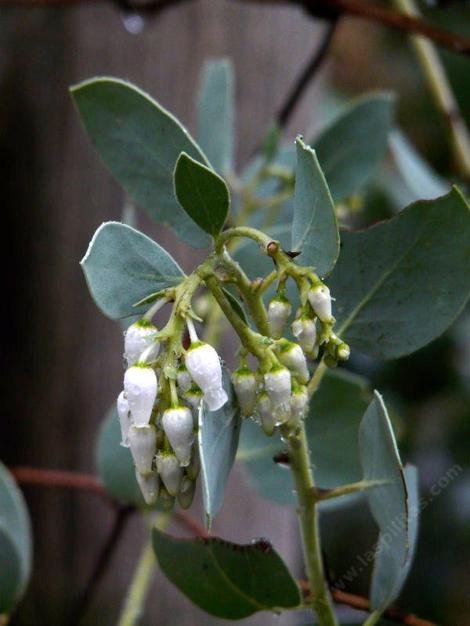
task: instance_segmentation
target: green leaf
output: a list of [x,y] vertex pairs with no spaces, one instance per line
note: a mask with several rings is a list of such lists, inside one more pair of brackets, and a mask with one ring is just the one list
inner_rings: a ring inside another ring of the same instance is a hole
[[224,180],[212,170],[193,159],[183,152],[177,160],[174,176],[175,194],[180,204],[189,216],[206,232],[216,237],[222,229],[229,210],[230,200],[229,191]]
[[[375,391],[374,398],[367,409],[361,422],[359,433],[359,448],[361,461],[363,469],[363,479],[369,481],[384,481],[383,485],[378,486],[365,492],[372,514],[379,527],[380,532],[378,546],[383,549],[386,544],[393,544],[393,562],[404,567],[409,559],[408,514],[407,493],[403,471],[393,431],[386,408],[380,395]],[[377,577],[373,586],[378,596],[382,599],[393,589],[394,585],[387,578],[385,590],[377,590]],[[396,575],[395,567],[388,576]],[[382,574],[383,565],[379,565]]]
[[222,408],[216,411],[208,411],[202,404],[199,413],[199,428],[198,441],[201,464],[201,476],[206,526],[210,528],[212,521],[222,505],[223,501],[225,486],[237,452],[241,423],[240,413],[234,401],[234,393],[228,372],[224,368],[223,375],[223,384],[228,396],[228,401]]
[[310,143],[315,149],[333,197],[336,202],[340,201],[358,191],[372,176],[385,153],[388,134],[391,129],[394,99],[392,95],[387,93],[368,94],[356,100]]
[[234,78],[233,67],[229,59],[217,59],[206,63],[203,69],[198,104],[197,138],[199,143],[216,170],[222,173],[231,172],[233,165],[234,139]]
[[135,477],[135,471],[130,450],[121,446],[121,435],[118,417],[116,409],[114,405],[108,412],[100,429],[96,446],[95,457],[99,476],[109,494],[123,504],[131,504],[141,507],[145,505]]
[[[358,451],[358,432],[360,421],[367,407],[370,394],[364,380],[357,376],[340,370],[328,372],[323,380],[322,385],[312,399],[306,423],[308,441],[315,467],[315,476],[318,485],[323,488],[331,488],[360,480],[362,473]],[[278,436],[266,437],[261,428],[251,420],[244,420],[240,440],[238,459],[244,462],[250,484],[261,496],[281,504],[294,504],[293,491],[294,487],[290,472],[273,462],[273,456],[286,448]]]
[[[405,582],[412,564],[417,542],[419,511],[418,474],[416,467],[407,464],[404,471],[407,499],[407,518],[404,530],[396,531],[396,525],[392,525],[393,520],[389,520],[389,528],[381,532],[377,546],[372,577],[370,594],[371,608],[375,610],[383,610],[397,598]],[[407,554],[404,562],[402,558],[403,552],[401,548],[403,531],[407,533]]]
[[94,234],[87,251],[81,263],[91,295],[102,312],[112,319],[116,319],[145,312],[146,307],[134,307],[133,305],[152,293],[177,284],[183,276],[182,270],[168,253],[155,242],[140,232],[126,225],[116,222],[108,222],[101,225]]
[[177,539],[154,528],[153,533],[153,545],[160,567],[172,583],[194,603],[208,613],[226,619],[241,619],[260,611],[294,608],[300,604],[300,595],[298,587],[281,558],[266,540],[258,540],[247,545],[239,545],[216,538],[202,539]]
[[405,136],[404,134],[397,130],[391,133],[389,141],[390,149],[398,171],[412,196],[412,201],[436,198],[449,192],[450,185],[435,172],[431,168],[418,153]]
[[180,237],[194,247],[205,247],[209,242],[207,236],[188,217],[175,200],[173,189],[173,172],[178,156],[184,151],[201,162],[208,163],[203,153],[180,122],[144,92],[131,84],[118,79],[105,77],[88,80],[72,88],[71,92],[85,128],[99,154],[116,179],[134,200],[159,222],[171,226]]
[[324,276],[330,272],[334,266],[339,254],[339,235],[334,204],[332,199],[324,176],[314,150],[304,144],[301,138],[297,138],[297,162],[295,186],[295,199],[292,229],[292,236],[291,251],[300,251],[302,264],[314,266],[320,275]]
[[225,295],[231,304],[232,308],[243,321],[248,325],[248,320],[245,312],[240,302],[231,292],[224,288],[222,289]]
[[470,290],[470,207],[455,187],[449,194],[435,200],[415,203],[390,220],[379,223],[364,231],[343,233],[341,256],[330,278],[329,285],[336,301],[333,313],[337,319],[337,334],[345,339],[353,348],[378,358],[397,358],[414,352],[439,336],[451,325],[468,301]]
[[0,570],[0,613],[11,609],[19,600],[23,594],[30,578],[32,562],[32,548],[31,525],[28,511],[23,496],[11,474],[4,465],[0,462],[0,562],[2,566]]
[[13,609],[19,598],[19,590],[21,587],[21,561],[19,553],[13,540],[5,528],[0,527],[0,562],[1,566],[0,575],[0,616],[8,613]]

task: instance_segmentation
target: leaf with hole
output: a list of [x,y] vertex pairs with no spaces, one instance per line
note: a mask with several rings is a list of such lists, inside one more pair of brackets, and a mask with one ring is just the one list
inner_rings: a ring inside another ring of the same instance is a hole
[[201,476],[206,526],[210,528],[212,521],[222,505],[226,483],[233,465],[238,446],[241,423],[240,413],[234,401],[234,394],[229,374],[224,367],[223,376],[223,384],[228,396],[228,400],[222,408],[216,411],[208,411],[202,404],[199,411],[199,428],[198,441],[201,464]]
[[332,121],[330,125],[311,141],[309,142],[315,150],[320,162],[334,200],[338,202],[358,191],[371,178],[385,154],[388,136],[392,123],[394,99],[390,93],[368,94],[352,101],[344,111]]
[[144,234],[126,225],[116,222],[106,222],[97,229],[81,262],[90,292],[94,300],[103,313],[112,319],[116,319],[145,312],[147,306],[136,307],[135,304],[150,294],[175,285],[183,279],[183,272],[168,252]]
[[234,77],[233,66],[229,59],[216,59],[206,63],[203,68],[197,108],[197,141],[204,151],[213,167],[220,173],[231,172],[233,165],[234,141]]
[[212,170],[193,159],[183,152],[179,157],[175,167],[174,178],[175,194],[180,204],[189,216],[206,232],[215,237],[219,234],[222,229],[228,214],[230,202],[229,190],[224,180]]
[[200,539],[177,539],[154,528],[153,533],[153,545],[159,565],[169,580],[194,603],[208,613],[226,619],[241,619],[260,611],[274,611],[296,607],[300,604],[299,588],[279,555],[266,540],[258,540],[246,545],[239,545],[216,538]]
[[337,333],[354,348],[376,358],[397,358],[414,352],[441,335],[453,322],[463,309],[470,296],[470,209],[462,194],[455,188],[448,194],[435,200],[416,202],[390,220],[379,223],[363,231],[343,232],[341,255],[329,280],[329,286],[336,301],[333,312],[337,320]]
[[130,83],[115,78],[103,77],[85,81],[72,88],[71,93],[89,137],[104,162],[129,195],[159,223],[168,224],[185,241],[195,247],[203,247],[209,244],[209,238],[183,211],[174,197],[173,184],[173,173],[176,162],[181,152],[185,152],[202,163],[209,164],[202,151],[179,121],[148,95]]
[[305,144],[302,139],[297,138],[296,142],[297,152],[297,165],[296,169],[294,210],[292,227],[291,250],[301,252],[301,261],[303,265],[314,266],[316,270],[321,276],[325,276],[333,269],[339,253],[339,235],[334,204],[326,181],[314,150]]

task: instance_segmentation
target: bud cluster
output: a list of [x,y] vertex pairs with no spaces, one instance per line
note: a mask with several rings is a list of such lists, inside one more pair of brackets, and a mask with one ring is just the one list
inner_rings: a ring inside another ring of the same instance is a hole
[[[222,384],[222,370],[219,356],[213,347],[196,339],[193,325],[189,326],[193,341],[185,354],[175,355],[173,350],[164,342],[160,345],[158,329],[146,319],[141,319],[130,326],[125,335],[124,354],[127,366],[124,376],[124,388],[117,398],[117,408],[121,431],[121,445],[130,448],[135,467],[136,478],[146,503],[152,505],[159,501],[165,507],[171,507],[176,497],[183,508],[188,508],[191,504],[195,489],[195,482],[199,472],[199,459],[196,441],[199,411],[202,402],[210,412],[221,408],[228,399]],[[168,361],[176,360],[175,367],[169,366]]]

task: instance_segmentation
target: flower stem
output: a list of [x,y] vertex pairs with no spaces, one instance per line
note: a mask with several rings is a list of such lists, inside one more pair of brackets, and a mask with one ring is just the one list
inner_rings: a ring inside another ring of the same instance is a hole
[[[461,173],[466,180],[470,180],[470,135],[463,119],[457,102],[450,85],[438,53],[433,43],[423,37],[413,36],[412,42],[426,78],[430,91],[448,126],[455,162]],[[420,12],[414,0],[394,0],[396,6],[408,16],[420,17]]]
[[301,529],[303,552],[305,565],[312,591],[312,607],[318,618],[320,626],[336,626],[337,622],[330,593],[326,581],[321,552],[317,503],[314,496],[315,483],[310,462],[305,427],[302,422],[300,433],[289,436],[289,460],[295,483],[298,503],[298,515]]
[[[142,614],[156,561],[153,550],[151,535],[145,544],[136,567],[121,614],[118,621],[118,626],[136,626]],[[167,524],[170,518],[168,514],[159,514],[155,526],[162,530]]]

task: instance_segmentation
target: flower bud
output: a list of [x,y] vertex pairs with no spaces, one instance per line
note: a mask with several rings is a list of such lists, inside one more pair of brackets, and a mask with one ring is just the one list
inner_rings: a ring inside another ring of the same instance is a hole
[[173,508],[175,501],[175,497],[170,495],[164,485],[160,486],[159,498],[158,502],[160,507],[167,512]]
[[196,486],[194,481],[190,480],[186,475],[181,482],[180,490],[178,496],[178,501],[180,505],[183,509],[187,509],[191,506],[194,496]]
[[199,451],[197,445],[193,445],[192,449],[190,462],[186,469],[186,474],[192,481],[196,480],[199,474],[200,470],[200,462]]
[[145,319],[140,319],[129,327],[125,333],[124,352],[124,356],[127,362],[129,368],[139,361],[139,358],[145,350],[153,346],[153,349],[147,353],[147,358],[152,361],[157,357],[160,346],[158,341],[155,341],[155,334],[158,330],[152,323]]
[[250,417],[253,414],[256,397],[256,389],[257,385],[255,375],[249,368],[241,367],[233,373],[232,380],[237,400],[241,410],[242,415]]
[[191,378],[187,369],[185,365],[181,364],[177,370],[176,378],[178,387],[180,394],[187,392],[191,388],[192,384]]
[[150,366],[142,364],[131,366],[125,373],[124,380],[124,389],[126,393],[132,420],[136,426],[144,426],[148,424],[150,419],[153,407],[157,394],[158,383],[156,374]]
[[192,378],[202,390],[204,395],[204,401],[210,411],[214,411],[220,409],[227,402],[228,397],[222,385],[222,369],[219,357],[215,349],[208,344],[201,342],[195,342],[190,347],[186,354],[185,362],[188,370]]
[[317,335],[316,326],[314,320],[306,316],[301,316],[293,321],[291,328],[293,335],[297,340],[302,349],[305,353],[310,355],[314,353],[316,345]]
[[155,454],[157,434],[155,427],[151,425],[143,426],[136,426],[132,425],[129,430],[129,438],[130,448],[136,469],[139,473],[144,475],[152,473],[152,462]]
[[256,408],[257,415],[259,416],[263,430],[267,436],[272,436],[276,425],[276,420],[271,406],[271,402],[267,393],[264,390],[258,397]]
[[172,408],[165,411],[162,418],[162,426],[180,464],[180,465],[185,466],[189,465],[191,454],[191,447],[194,440],[193,423],[193,419],[191,411],[186,407],[181,406],[176,408]]
[[178,494],[183,475],[183,471],[177,458],[173,453],[165,452],[159,452],[156,457],[156,467],[162,481],[166,489],[171,496],[175,496]]
[[298,426],[303,418],[304,418],[308,407],[308,394],[306,389],[303,385],[294,390],[291,396],[290,401],[291,414],[288,422],[290,426]]
[[282,364],[289,368],[297,377],[302,384],[307,383],[309,379],[309,373],[306,358],[300,346],[293,342],[287,340],[283,340],[280,347],[279,358]]
[[129,405],[127,398],[123,390],[119,395],[117,399],[117,409],[121,432],[121,446],[125,447],[129,447],[129,441],[128,437],[129,431],[131,424]]
[[197,386],[193,385],[190,389],[184,393],[183,398],[186,403],[190,406],[194,414],[197,420],[197,416],[203,397],[203,393]]
[[286,367],[277,367],[264,375],[265,389],[270,400],[273,413],[277,424],[287,421],[290,413],[291,375],[289,371]]
[[268,318],[271,329],[271,333],[274,338],[280,338],[282,335],[286,324],[292,309],[292,306],[285,296],[277,295],[271,301],[268,306]]
[[348,360],[348,359],[350,355],[350,349],[348,345],[344,343],[341,343],[338,347],[337,352],[337,356],[339,360],[343,361]]
[[322,322],[332,322],[332,310],[331,297],[329,289],[326,285],[319,285],[310,289],[308,293],[308,299],[315,313]]
[[149,474],[143,475],[136,471],[136,479],[144,499],[147,505],[151,505],[155,504],[158,498],[159,490],[159,478],[158,473],[154,471]]

